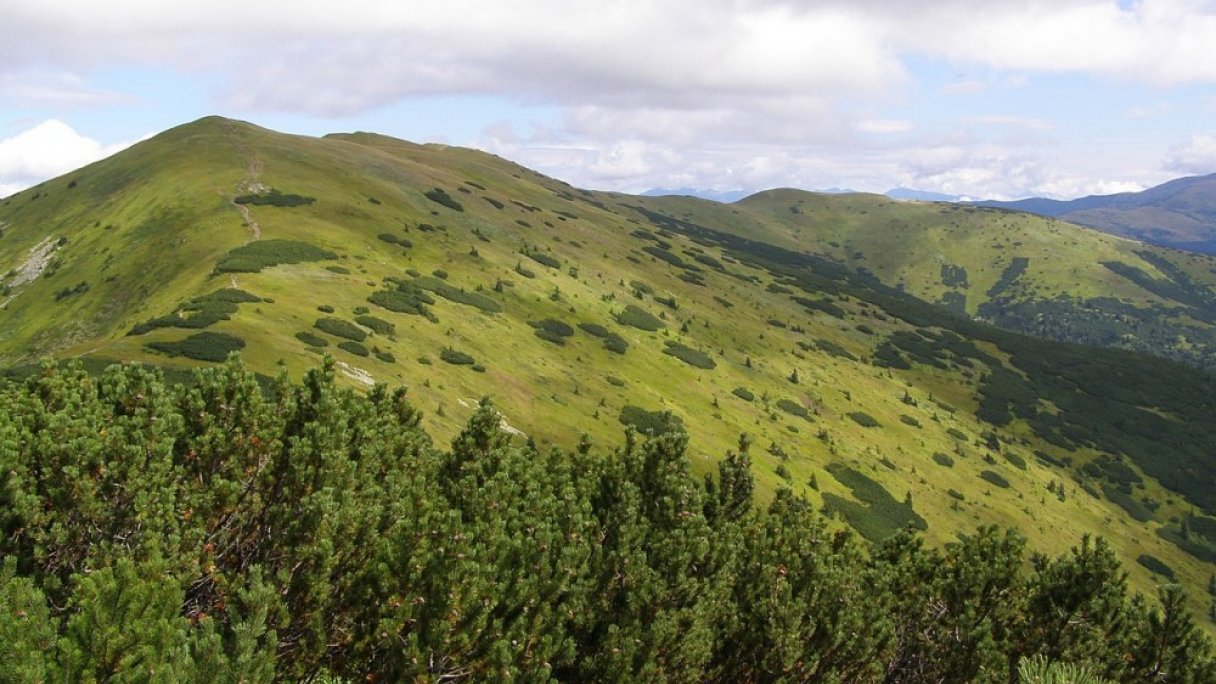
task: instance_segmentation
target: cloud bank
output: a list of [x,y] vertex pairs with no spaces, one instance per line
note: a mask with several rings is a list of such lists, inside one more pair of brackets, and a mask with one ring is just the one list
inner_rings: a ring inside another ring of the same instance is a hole
[[[1165,88],[1216,83],[1216,2],[1209,0],[1142,0],[1132,3],[1089,0],[1019,0],[980,4],[958,0],[912,0],[894,5],[884,0],[672,0],[650,3],[633,0],[520,0],[508,3],[456,0],[439,3],[389,3],[372,0],[272,2],[184,2],[42,0],[7,9],[0,48],[0,94],[8,71],[50,69],[73,75],[115,64],[164,64],[185,76],[207,74],[220,84],[214,95],[218,109],[256,116],[260,112],[286,112],[319,117],[351,117],[417,97],[476,94],[559,109],[559,125],[524,136],[477,141],[530,162],[555,157],[579,164],[572,180],[633,190],[661,175],[670,186],[679,172],[722,183],[820,178],[830,171],[862,172],[845,154],[869,164],[870,174],[947,192],[972,182],[970,193],[998,189],[1008,196],[1051,174],[1036,168],[1053,161],[1042,140],[1009,140],[992,133],[982,140],[941,142],[906,117],[883,115],[917,90],[914,61],[959,65],[960,78],[937,86],[938,97],[980,97],[991,85],[965,72],[1077,76]],[[1052,121],[994,111],[957,124],[961,127],[1018,127],[1049,135]],[[951,154],[965,156],[951,172],[926,171],[924,159]],[[84,87],[46,89],[42,97],[104,97]],[[833,184],[862,178],[855,172]]]
[[95,140],[81,135],[64,122],[52,119],[41,123],[12,137],[0,140],[0,197],[5,197],[47,178],[57,176],[108,156],[126,147],[130,143],[122,143],[107,146]]

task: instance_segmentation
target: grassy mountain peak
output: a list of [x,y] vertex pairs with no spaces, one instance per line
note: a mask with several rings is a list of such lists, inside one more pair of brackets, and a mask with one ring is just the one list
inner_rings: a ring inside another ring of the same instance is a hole
[[492,395],[516,441],[566,445],[575,433],[595,444],[615,445],[626,426],[661,432],[677,422],[689,430],[691,467],[707,473],[745,432],[752,439],[758,495],[788,488],[877,540],[910,524],[941,544],[979,523],[1016,524],[1037,548],[1060,553],[1099,530],[1129,564],[1134,586],[1147,591],[1167,575],[1196,589],[1206,584],[1216,544],[1216,507],[1209,454],[1216,452],[1212,378],[1190,366],[1128,350],[1212,365],[1216,263],[1207,257],[1151,247],[1054,220],[993,209],[892,201],[877,195],[822,195],[787,189],[762,192],[730,205],[684,197],[644,197],[582,190],[475,149],[411,143],[368,133],[297,137],[213,116],[165,132],[104,160],[0,201],[0,360],[17,376],[44,355],[98,364],[121,359],[176,371],[214,364],[235,350],[258,373],[298,375],[331,354],[343,383],[405,385],[429,432],[442,441],[456,437],[483,396]]

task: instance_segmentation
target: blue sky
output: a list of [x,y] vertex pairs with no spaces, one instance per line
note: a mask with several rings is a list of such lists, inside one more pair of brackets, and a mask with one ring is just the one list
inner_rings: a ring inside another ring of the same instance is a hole
[[1076,196],[1138,189],[1179,176],[1216,172],[1216,2],[1209,0],[1010,0],[1000,3],[929,0],[832,2],[817,0],[598,0],[451,0],[423,5],[375,0],[234,2],[8,0],[0,27],[0,197],[116,151],[161,130],[214,113],[276,129],[310,135],[356,130],[482,148],[583,187],[638,192],[655,187],[750,191],[780,186],[881,191],[900,186],[971,197]]

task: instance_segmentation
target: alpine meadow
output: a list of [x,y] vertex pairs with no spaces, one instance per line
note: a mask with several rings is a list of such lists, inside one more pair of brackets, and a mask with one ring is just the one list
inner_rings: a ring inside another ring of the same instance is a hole
[[581,189],[482,151],[361,133],[302,137],[208,116],[0,201],[0,681],[141,681],[1216,682],[1216,259],[1007,208],[773,189],[727,204],[686,196],[644,196]]

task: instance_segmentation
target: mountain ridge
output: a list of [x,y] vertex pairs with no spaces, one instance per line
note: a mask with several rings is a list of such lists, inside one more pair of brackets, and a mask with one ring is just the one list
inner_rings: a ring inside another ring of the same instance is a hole
[[1057,200],[1038,198],[1010,201],[988,200],[970,203],[975,205],[1023,211],[1056,218],[1155,244],[1210,254],[1216,253],[1216,173],[1175,179],[1139,192],[1127,192],[1108,195],[1092,195],[1072,200]]
[[[304,372],[330,353],[344,384],[405,384],[437,439],[454,439],[482,395],[492,395],[509,425],[542,446],[584,431],[591,443],[614,444],[625,424],[645,429],[677,419],[690,430],[693,468],[706,473],[745,431],[756,440],[755,479],[762,499],[785,487],[877,537],[920,519],[928,539],[941,544],[977,522],[1014,523],[1046,550],[1063,550],[1087,533],[1105,529],[1141,589],[1158,581],[1136,558],[1149,553],[1191,588],[1207,582],[1209,545],[1198,535],[1182,547],[1180,520],[1206,521],[1216,507],[1207,492],[1216,428],[1200,417],[1214,394],[1208,373],[1126,351],[1094,349],[1022,337],[976,320],[981,298],[1017,310],[1073,293],[1082,303],[1115,293],[1114,314],[1132,320],[1167,304],[1178,317],[1206,315],[1213,261],[1131,243],[1063,223],[987,209],[897,202],[875,195],[821,195],[788,189],[767,191],[730,205],[684,197],[657,198],[582,190],[482,151],[411,143],[373,134],[291,136],[218,118],[174,128],[127,151],[0,201],[0,267],[9,301],[0,312],[0,354],[17,378],[42,356],[138,362],[178,370],[209,366],[238,348],[250,368],[266,375]],[[53,245],[36,279],[19,282],[12,276],[40,246]],[[966,296],[962,308],[939,301],[946,291]],[[1047,309],[1036,315],[1065,327],[1063,313]]]

